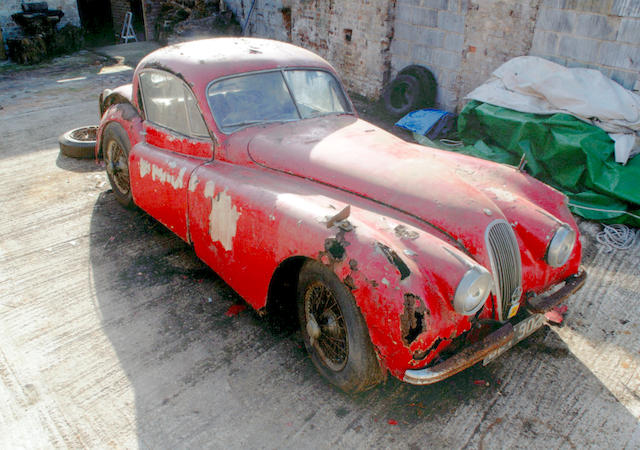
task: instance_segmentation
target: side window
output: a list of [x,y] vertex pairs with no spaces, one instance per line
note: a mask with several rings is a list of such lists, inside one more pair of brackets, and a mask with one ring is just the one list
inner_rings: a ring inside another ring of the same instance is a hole
[[140,76],[140,84],[146,118],[150,121],[160,126],[187,136],[198,137],[209,137],[207,129],[196,103],[195,99],[190,91],[180,79],[171,74],[154,70],[142,72]]

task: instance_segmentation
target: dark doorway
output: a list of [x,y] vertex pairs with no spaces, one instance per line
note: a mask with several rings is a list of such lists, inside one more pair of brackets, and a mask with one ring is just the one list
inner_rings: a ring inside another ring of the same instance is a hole
[[96,46],[112,44],[115,42],[115,38],[111,8],[111,0],[77,0],[79,14],[82,25],[86,33],[86,41],[88,46]]
[[130,10],[133,14],[133,18],[132,22],[134,30],[137,36],[138,40],[145,40],[144,23],[143,9],[141,0],[129,0]]

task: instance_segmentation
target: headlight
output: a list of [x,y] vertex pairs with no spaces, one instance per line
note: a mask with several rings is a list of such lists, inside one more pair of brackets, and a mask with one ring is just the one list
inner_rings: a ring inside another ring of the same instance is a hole
[[474,266],[465,273],[456,289],[453,304],[454,308],[459,314],[468,315],[473,315],[483,306],[491,288],[492,282],[491,276],[487,270],[480,266]]
[[575,244],[576,234],[568,225],[562,225],[555,233],[547,249],[546,260],[549,265],[553,267],[561,267],[566,263],[571,254]]

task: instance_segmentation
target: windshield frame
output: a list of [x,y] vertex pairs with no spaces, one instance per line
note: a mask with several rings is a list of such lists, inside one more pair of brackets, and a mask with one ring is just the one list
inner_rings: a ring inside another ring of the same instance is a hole
[[[222,134],[227,136],[249,127],[259,126],[277,123],[281,123],[296,122],[334,115],[350,115],[357,116],[352,102],[339,78],[332,71],[319,67],[299,66],[289,66],[285,67],[245,72],[237,73],[217,78],[208,83],[205,90],[205,100],[218,131]],[[282,77],[288,92],[299,116],[298,118],[289,120],[267,120],[249,124],[235,128],[231,131],[224,131],[217,119],[209,101],[209,90],[216,83],[229,79],[264,73],[273,73],[276,72],[280,73]],[[335,112],[319,115],[312,118],[302,118],[298,108],[298,104],[284,73],[288,71],[295,71],[297,70],[314,71],[327,73],[334,79],[342,95],[346,101],[347,111],[339,113]]]

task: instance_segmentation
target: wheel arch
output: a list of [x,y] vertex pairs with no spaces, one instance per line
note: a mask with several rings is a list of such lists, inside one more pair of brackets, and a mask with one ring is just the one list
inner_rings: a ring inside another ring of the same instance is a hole
[[297,328],[296,309],[296,295],[299,275],[302,268],[307,261],[314,260],[310,257],[301,255],[297,255],[288,257],[277,266],[272,275],[269,284],[266,303],[264,309],[267,314],[274,316],[283,321],[283,324],[289,324],[291,318]]

